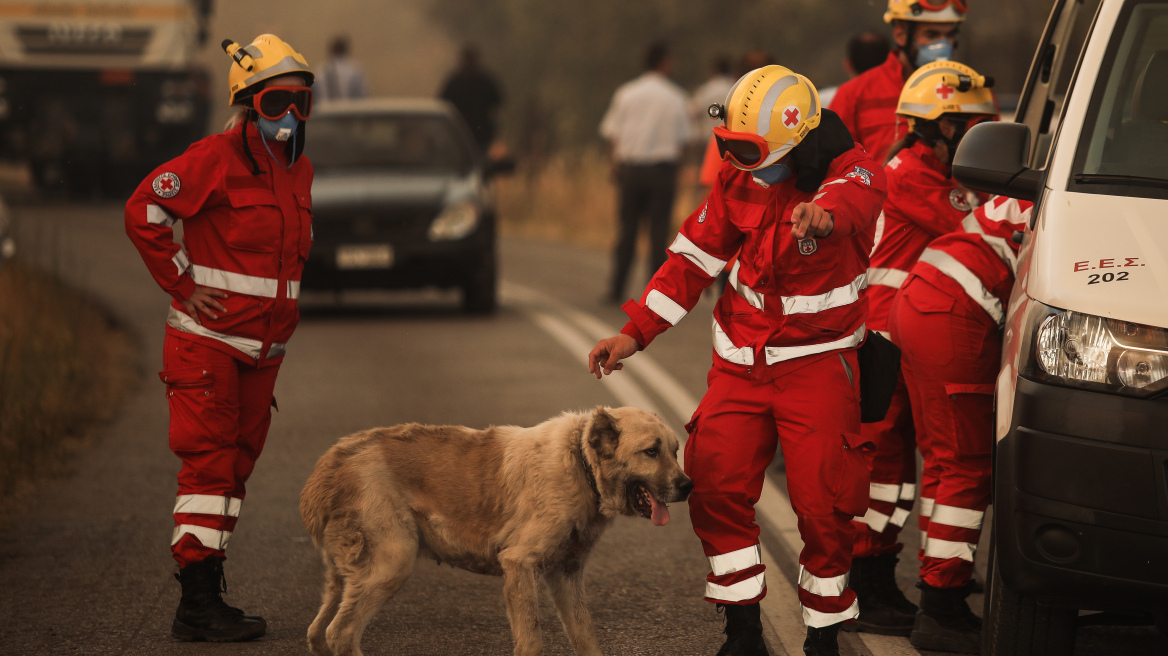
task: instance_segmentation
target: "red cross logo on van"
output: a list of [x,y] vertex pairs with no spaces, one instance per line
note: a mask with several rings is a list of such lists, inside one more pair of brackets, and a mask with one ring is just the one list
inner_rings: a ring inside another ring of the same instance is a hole
[[783,113],[783,122],[786,127],[793,128],[798,125],[800,118],[800,110],[795,106],[788,106]]

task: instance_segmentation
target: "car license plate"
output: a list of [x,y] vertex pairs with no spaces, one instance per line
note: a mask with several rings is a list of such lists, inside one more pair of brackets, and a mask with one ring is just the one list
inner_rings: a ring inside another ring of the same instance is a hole
[[352,270],[357,269],[387,269],[392,267],[394,260],[394,254],[391,244],[370,244],[368,245],[343,245],[338,247],[336,253],[336,261],[338,269]]

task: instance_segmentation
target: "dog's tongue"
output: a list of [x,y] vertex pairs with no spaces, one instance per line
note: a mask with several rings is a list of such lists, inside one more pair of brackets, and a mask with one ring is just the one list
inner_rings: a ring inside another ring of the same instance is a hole
[[664,526],[668,523],[670,516],[667,505],[659,501],[653,496],[649,494],[652,506],[651,519],[652,523],[657,526]]

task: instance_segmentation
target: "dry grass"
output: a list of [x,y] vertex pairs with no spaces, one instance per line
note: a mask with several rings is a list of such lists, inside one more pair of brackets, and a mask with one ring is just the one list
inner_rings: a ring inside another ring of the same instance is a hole
[[0,517],[6,514],[34,479],[59,469],[66,456],[84,442],[88,427],[111,418],[134,378],[132,344],[129,336],[79,293],[56,280],[11,263],[0,270]]
[[[542,164],[526,166],[513,176],[500,178],[496,186],[501,233],[506,236],[543,241],[559,242],[600,249],[612,248],[616,237],[616,187],[608,164],[599,153],[588,151],[583,153],[557,156]],[[674,222],[677,227],[701,199],[689,180],[695,176],[695,171],[684,170],[679,181],[677,201],[674,210]],[[641,239],[641,249],[647,248],[646,239]]]

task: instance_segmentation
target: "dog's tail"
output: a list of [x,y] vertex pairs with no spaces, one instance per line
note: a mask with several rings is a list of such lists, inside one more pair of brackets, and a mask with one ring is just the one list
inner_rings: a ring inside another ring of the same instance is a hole
[[331,503],[331,497],[332,481],[337,464],[335,456],[330,450],[318,460],[316,467],[303,488],[300,498],[300,511],[305,528],[318,548],[321,546]]

